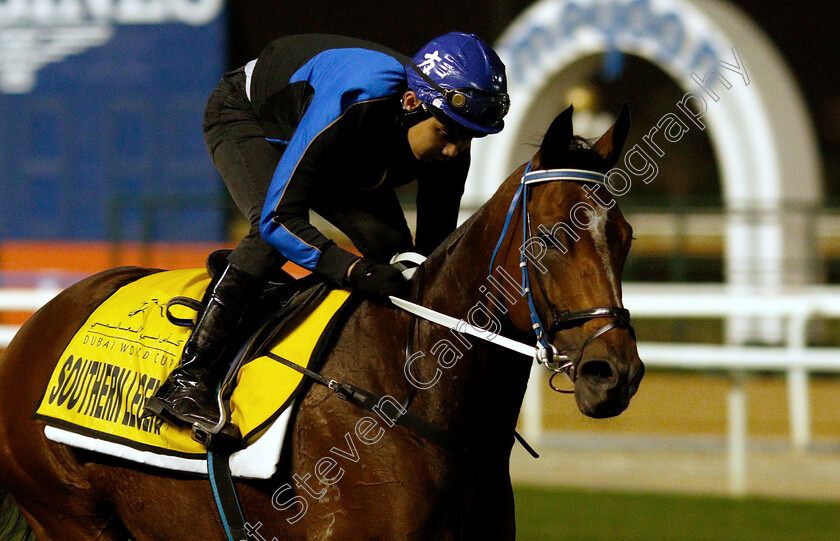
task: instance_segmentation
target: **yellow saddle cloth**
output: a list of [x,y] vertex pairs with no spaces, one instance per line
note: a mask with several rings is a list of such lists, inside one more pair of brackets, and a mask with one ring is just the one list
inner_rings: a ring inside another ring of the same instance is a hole
[[[210,280],[205,270],[161,271],[139,279],[119,289],[93,312],[71,341],[60,358],[34,417],[64,430],[121,444],[137,449],[187,458],[203,457],[206,453],[204,446],[192,440],[190,430],[173,426],[155,417],[139,418],[146,399],[153,395],[179,361],[191,329],[175,325],[166,317],[166,302],[177,295],[200,300]],[[291,403],[303,380],[302,374],[263,355],[242,366],[230,401],[232,422],[239,427],[246,444],[254,441]],[[305,319],[282,335],[271,349],[272,353],[305,367],[309,365],[319,340],[349,296],[346,290],[333,290],[316,306],[307,308]],[[176,306],[172,308],[173,316],[186,318],[195,315],[186,308]]]

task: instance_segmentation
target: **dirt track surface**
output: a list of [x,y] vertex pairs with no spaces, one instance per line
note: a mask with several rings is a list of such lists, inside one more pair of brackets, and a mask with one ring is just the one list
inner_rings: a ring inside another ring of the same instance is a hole
[[[511,468],[514,485],[550,486],[619,491],[644,491],[720,495],[731,495],[728,468],[728,456],[725,450],[713,451],[680,450],[622,449],[613,450],[576,448],[554,449],[538,446],[539,459],[534,459],[518,445],[512,455]],[[768,450],[751,450],[748,455],[745,489],[747,495],[767,497],[812,499],[840,501],[840,452],[813,451],[802,454],[790,451]]]
[[[610,490],[657,491],[702,494],[730,495],[732,486],[726,436],[727,425],[726,396],[730,382],[726,375],[719,375],[652,372],[646,375],[639,392],[628,410],[617,418],[606,420],[589,419],[578,413],[571,399],[546,392],[544,398],[544,425],[547,432],[542,442],[530,442],[542,456],[534,460],[519,445],[515,445],[511,463],[513,481],[517,484]],[[813,378],[810,387],[811,428],[814,444],[805,452],[794,451],[790,445],[785,382],[782,376],[754,376],[746,383],[748,444],[744,490],[746,495],[840,501],[840,377]]]

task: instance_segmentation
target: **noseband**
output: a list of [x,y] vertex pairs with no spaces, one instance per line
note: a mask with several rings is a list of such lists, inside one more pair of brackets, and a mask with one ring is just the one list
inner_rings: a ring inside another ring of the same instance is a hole
[[[544,324],[536,307],[530,283],[529,266],[524,250],[520,250],[521,289],[528,301],[531,323],[536,336],[536,360],[554,373],[549,382],[552,389],[559,392],[573,392],[560,389],[554,385],[553,380],[558,374],[565,373],[574,382],[577,377],[577,370],[586,347],[597,338],[614,328],[628,328],[631,333],[635,334],[631,324],[629,311],[617,306],[597,307],[559,313],[555,307],[549,302],[539,272],[536,276],[544,297],[550,306],[553,319],[549,327]],[[527,206],[529,198],[529,186],[539,183],[561,181],[596,184],[607,187],[606,175],[594,171],[571,169],[559,169],[532,171],[530,161],[521,179],[520,185],[511,202],[502,231],[493,253],[490,264],[490,274],[492,275],[495,258],[508,230],[517,206],[521,201],[523,220],[523,247],[531,237],[531,221]],[[552,342],[557,333],[582,324],[596,318],[612,318],[612,321],[598,329],[585,340],[574,358],[559,352]]]

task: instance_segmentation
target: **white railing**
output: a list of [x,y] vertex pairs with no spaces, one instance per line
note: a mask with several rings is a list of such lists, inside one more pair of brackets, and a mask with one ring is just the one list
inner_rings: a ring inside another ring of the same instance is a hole
[[[5,312],[34,312],[50,300],[59,293],[60,289],[51,287],[43,288],[0,288],[0,313]],[[6,348],[9,344],[19,328],[19,325],[0,324],[0,349]]]
[[[737,496],[746,492],[746,403],[743,374],[752,371],[775,371],[786,373],[791,444],[794,449],[804,451],[811,442],[808,372],[840,372],[840,348],[807,347],[807,322],[814,317],[840,318],[840,288],[823,286],[804,288],[774,295],[762,295],[729,290],[726,286],[713,286],[690,284],[623,284],[624,304],[630,311],[633,318],[716,318],[721,319],[756,318],[784,321],[785,345],[771,347],[722,344],[687,344],[638,342],[639,355],[648,367],[671,368],[694,370],[723,370],[732,372],[727,412],[730,491]],[[523,434],[537,442],[543,436],[542,399],[544,369],[535,365],[530,381],[538,383],[529,386],[522,412]]]
[[[811,441],[808,372],[840,372],[840,348],[807,347],[806,335],[808,320],[817,317],[840,318],[840,287],[817,286],[773,295],[762,295],[730,291],[726,287],[689,284],[623,284],[624,303],[634,318],[713,318],[724,319],[751,318],[778,319],[785,322],[786,337],[784,346],[761,347],[724,344],[687,344],[639,342],[638,347],[641,358],[648,367],[696,370],[724,370],[733,373],[728,399],[728,438],[730,489],[733,494],[743,494],[746,489],[746,401],[742,374],[752,371],[775,371],[786,373],[791,444],[794,449],[806,451]],[[523,408],[521,420],[524,436],[538,443],[543,435],[542,397],[544,369],[535,365]],[[0,288],[0,312],[34,312],[58,293],[60,289],[47,287],[26,289]],[[17,325],[0,325],[0,350],[7,346],[18,329]]]

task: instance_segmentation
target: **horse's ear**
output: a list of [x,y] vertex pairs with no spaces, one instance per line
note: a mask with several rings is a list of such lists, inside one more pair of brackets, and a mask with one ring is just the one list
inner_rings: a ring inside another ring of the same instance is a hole
[[614,125],[606,132],[601,137],[592,147],[603,157],[607,163],[609,169],[613,168],[617,162],[627,137],[629,131],[630,117],[628,105],[625,103]]
[[551,163],[559,161],[557,158],[569,149],[573,136],[573,127],[572,123],[573,107],[571,104],[567,109],[562,112],[555,118],[544,136],[540,149],[540,160],[542,168],[551,168]]

